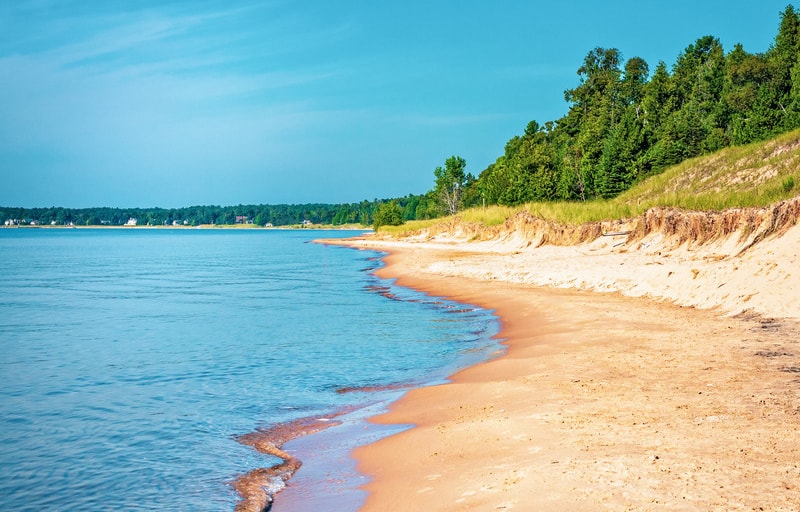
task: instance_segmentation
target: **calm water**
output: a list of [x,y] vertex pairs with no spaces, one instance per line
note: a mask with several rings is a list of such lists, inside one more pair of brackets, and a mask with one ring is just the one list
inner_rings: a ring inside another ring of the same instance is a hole
[[396,397],[390,394],[336,393],[340,388],[442,380],[447,373],[492,351],[497,328],[491,313],[435,300],[392,286],[389,294],[379,292],[387,284],[368,272],[379,264],[372,253],[308,243],[315,238],[353,235],[346,232],[199,230],[0,229],[0,510],[181,510],[210,511],[233,510],[238,498],[229,484],[237,475],[275,462],[236,441],[236,436],[301,417],[323,414],[344,406]]

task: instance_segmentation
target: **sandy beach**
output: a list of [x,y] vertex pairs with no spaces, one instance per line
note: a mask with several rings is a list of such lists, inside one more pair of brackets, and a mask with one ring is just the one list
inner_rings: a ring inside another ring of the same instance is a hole
[[587,243],[564,246],[537,246],[515,236],[470,242],[466,233],[398,240],[362,239],[350,245],[390,252],[380,276],[397,279],[398,284],[494,310],[502,322],[507,349],[504,355],[456,374],[448,384],[412,390],[374,422],[414,425],[408,430],[354,451],[361,471],[370,477],[364,511],[613,510],[800,510],[800,328],[797,305],[800,286],[796,254],[800,229],[793,227],[747,248],[747,237],[729,237],[702,244],[679,243],[658,232],[637,240],[602,237]]

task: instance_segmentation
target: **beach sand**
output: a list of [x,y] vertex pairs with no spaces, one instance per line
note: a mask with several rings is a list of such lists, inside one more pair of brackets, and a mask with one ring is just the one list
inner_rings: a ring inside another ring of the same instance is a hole
[[720,242],[700,249],[688,247],[660,250],[657,243],[640,243],[636,251],[604,239],[578,246],[526,248],[523,242],[466,242],[453,239],[401,241],[363,239],[350,245],[391,252],[379,274],[411,288],[496,310],[508,348],[504,355],[456,374],[450,383],[410,391],[374,422],[413,425],[410,429],[354,451],[361,471],[370,478],[364,511],[617,510],[800,510],[800,329],[796,300],[800,291],[795,250],[800,233],[797,226],[784,235],[742,254]]

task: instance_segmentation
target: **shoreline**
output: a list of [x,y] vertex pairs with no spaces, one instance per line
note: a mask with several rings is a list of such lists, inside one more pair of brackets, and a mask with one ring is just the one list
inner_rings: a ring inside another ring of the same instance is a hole
[[468,278],[432,270],[477,259],[463,246],[436,249],[429,244],[401,244],[350,240],[349,247],[387,250],[386,265],[376,272],[380,277],[395,278],[398,285],[495,310],[503,326],[499,337],[507,339],[505,355],[461,370],[446,384],[410,390],[385,413],[371,419],[378,424],[413,424],[413,428],[353,451],[360,471],[370,478],[364,512],[387,510],[492,510],[565,508],[571,510],[755,508],[790,509],[800,502],[800,463],[800,387],[795,376],[800,366],[799,326],[795,320],[774,321],[751,314],[723,317],[719,311],[688,308],[618,294],[546,288],[508,280]]
[[[366,478],[356,468],[356,462],[351,456],[352,450],[406,429],[409,426],[377,425],[369,418],[385,413],[389,406],[409,390],[445,382],[454,371],[468,367],[497,353],[500,347],[492,328],[479,345],[460,355],[458,360],[429,374],[407,381],[337,388],[336,394],[358,396],[358,402],[317,416],[309,416],[259,429],[236,437],[237,441],[263,454],[274,456],[278,461],[270,467],[261,467],[239,475],[229,483],[240,498],[235,508],[237,512],[261,512],[267,510],[291,510],[300,512],[333,508],[337,510],[357,510],[364,502],[367,493],[361,488]],[[428,296],[406,287],[399,292],[392,281],[380,278],[379,271],[385,264],[386,252],[367,249],[372,254],[369,259],[380,263],[368,272],[376,276],[374,284],[366,285],[365,290],[390,300],[424,304],[455,313],[468,313],[479,308],[445,300],[440,296]],[[345,246],[336,239],[321,239],[314,242],[326,245]],[[484,312],[487,323],[497,318],[490,312]]]

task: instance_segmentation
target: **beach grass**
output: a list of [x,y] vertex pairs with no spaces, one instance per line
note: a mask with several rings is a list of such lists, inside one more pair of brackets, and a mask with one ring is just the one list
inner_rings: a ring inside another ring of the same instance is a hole
[[688,160],[640,183],[614,200],[634,206],[639,210],[657,206],[676,207],[697,210],[721,210],[730,208],[767,206],[781,200],[789,199],[797,195],[800,182],[800,131],[795,130],[765,142],[727,148],[713,154]]
[[443,218],[439,218],[435,219],[415,220],[408,221],[401,225],[396,226],[386,225],[379,227],[378,232],[387,233],[393,236],[407,236],[417,231],[429,228],[442,222]]

